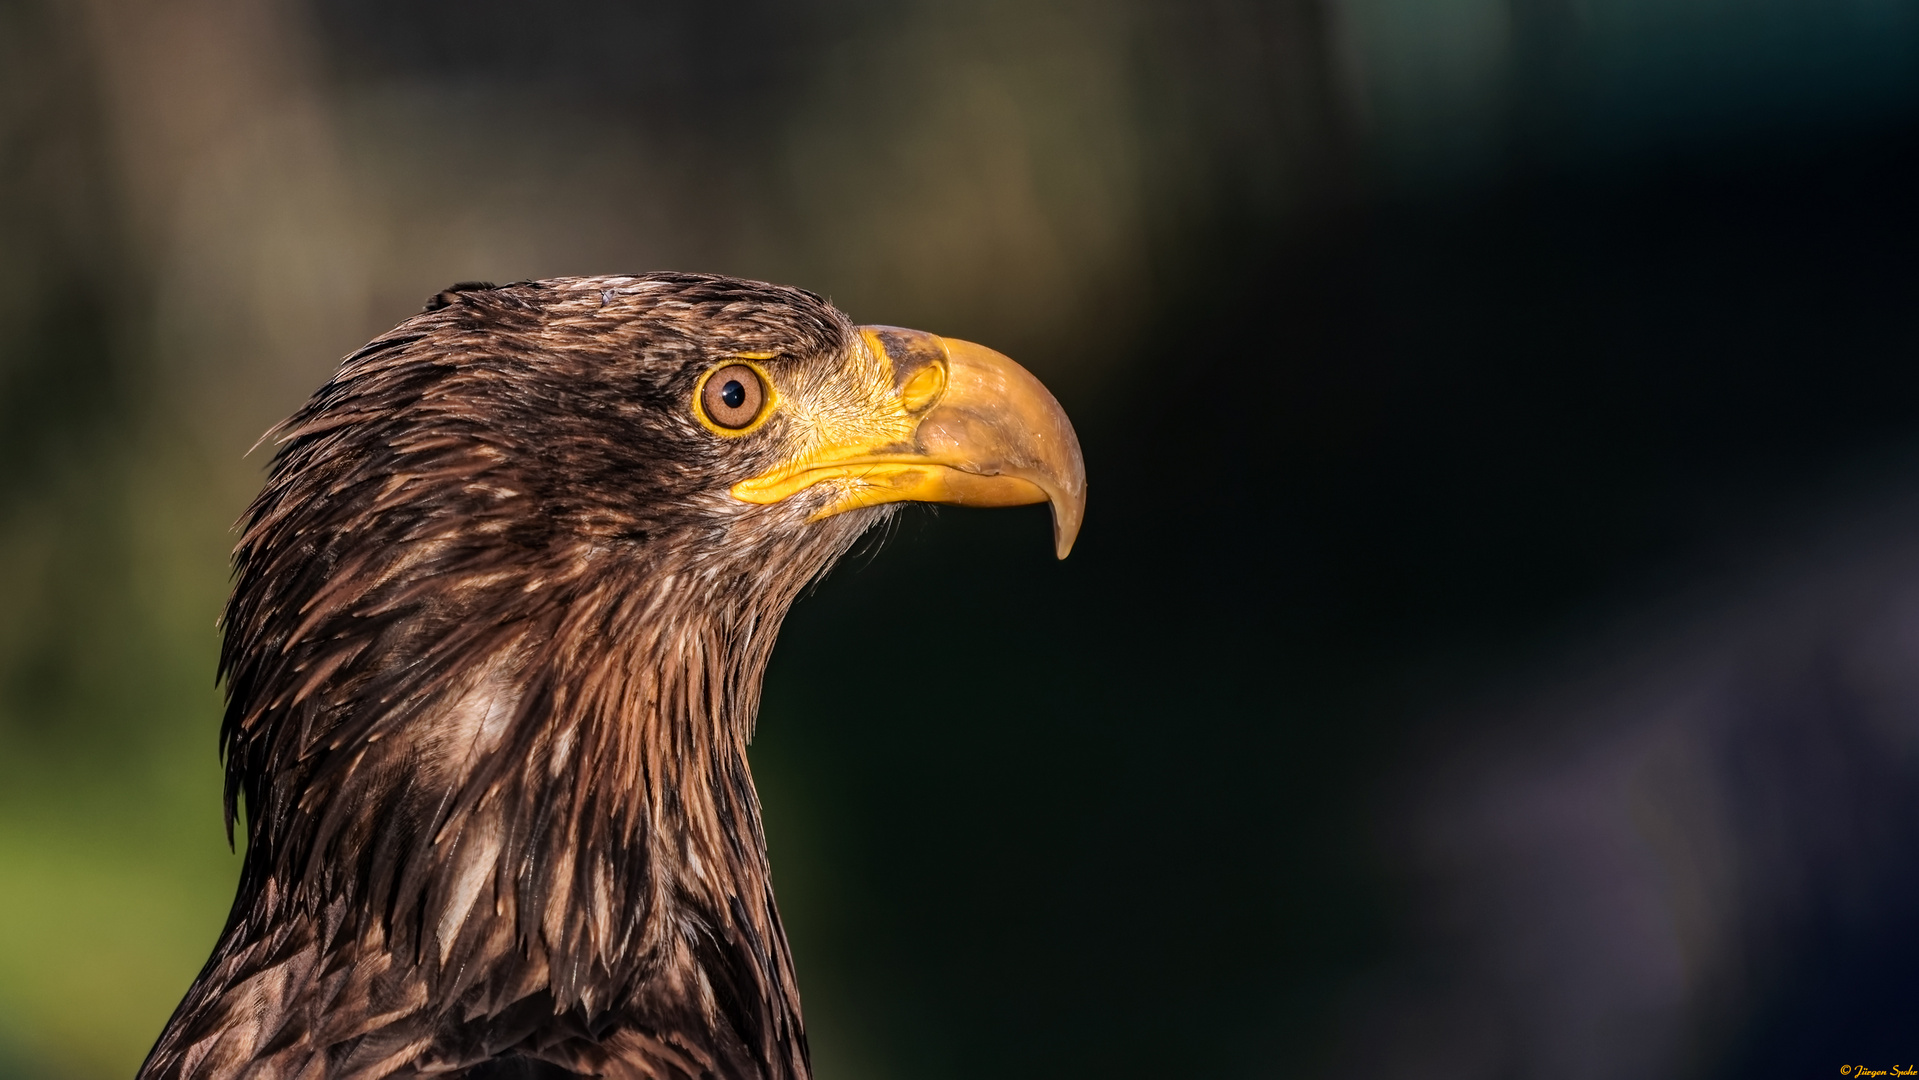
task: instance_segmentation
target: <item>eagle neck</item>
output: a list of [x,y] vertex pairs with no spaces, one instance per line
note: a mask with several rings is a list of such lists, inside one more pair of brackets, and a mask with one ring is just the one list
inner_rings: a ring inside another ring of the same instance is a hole
[[545,790],[517,804],[529,815],[556,804],[571,805],[575,864],[558,873],[568,855],[555,852],[556,877],[572,878],[577,901],[561,907],[586,916],[554,935],[554,919],[546,918],[556,999],[591,998],[592,988],[573,984],[571,973],[602,972],[621,988],[624,1007],[648,1026],[700,1023],[709,1053],[764,1076],[805,1077],[809,1071],[790,953],[776,908],[760,811],[746,756],[762,680],[780,621],[797,590],[722,578],[682,564],[615,582],[564,606],[560,624],[533,656],[543,670],[520,682],[552,690],[529,760],[539,762]]

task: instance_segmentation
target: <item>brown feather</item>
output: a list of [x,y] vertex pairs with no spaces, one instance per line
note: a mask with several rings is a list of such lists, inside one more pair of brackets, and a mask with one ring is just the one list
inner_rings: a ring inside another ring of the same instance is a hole
[[854,340],[848,319],[816,296],[798,290],[711,276],[666,274],[459,286],[357,353],[279,430],[271,476],[244,521],[222,655],[229,832],[243,801],[247,852],[236,902],[216,950],[142,1068],[143,1079],[236,1077],[541,1076],[804,1078],[810,1073],[792,965],[774,901],[746,748],[774,635],[793,598],[888,508],[809,522],[809,499],[762,507],[723,497],[728,485],[776,461],[783,444],[777,417],[751,438],[716,440],[684,408],[701,371],[731,354],[767,352],[793,379],[832,380]]

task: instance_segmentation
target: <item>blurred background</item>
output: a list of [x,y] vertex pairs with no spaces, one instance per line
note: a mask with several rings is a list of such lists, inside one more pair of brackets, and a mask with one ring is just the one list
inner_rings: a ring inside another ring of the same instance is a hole
[[[1919,1],[1899,0],[743,0],[726,4],[479,0],[0,0],[0,1078],[129,1077],[214,941],[239,868],[220,827],[215,650],[231,532],[266,463],[247,449],[355,348],[453,281],[677,268],[727,272],[813,288],[855,316],[987,342],[1035,370],[1077,420],[1092,477],[1090,517],[1071,560],[1052,562],[1044,510],[915,512],[880,549],[842,566],[792,614],[770,674],[754,760],[819,1072],[825,1080],[978,1077],[1793,1077],[1919,1059]],[[966,641],[937,693],[849,689],[835,674],[849,637],[908,654]]]

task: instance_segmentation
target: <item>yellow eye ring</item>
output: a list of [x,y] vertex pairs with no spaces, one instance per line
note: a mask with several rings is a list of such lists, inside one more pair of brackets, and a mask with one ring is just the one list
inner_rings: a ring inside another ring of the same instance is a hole
[[739,356],[716,366],[701,376],[693,395],[693,411],[700,423],[715,435],[735,437],[751,433],[764,423],[777,407],[778,397],[772,380],[761,365]]

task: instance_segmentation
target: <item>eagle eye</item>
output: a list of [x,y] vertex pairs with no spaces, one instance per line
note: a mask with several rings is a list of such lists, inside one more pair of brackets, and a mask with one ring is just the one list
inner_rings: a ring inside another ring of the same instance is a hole
[[714,427],[729,432],[739,432],[753,425],[766,410],[768,395],[764,379],[753,366],[736,363],[724,366],[714,371],[703,381],[699,397],[699,404],[703,417]]

